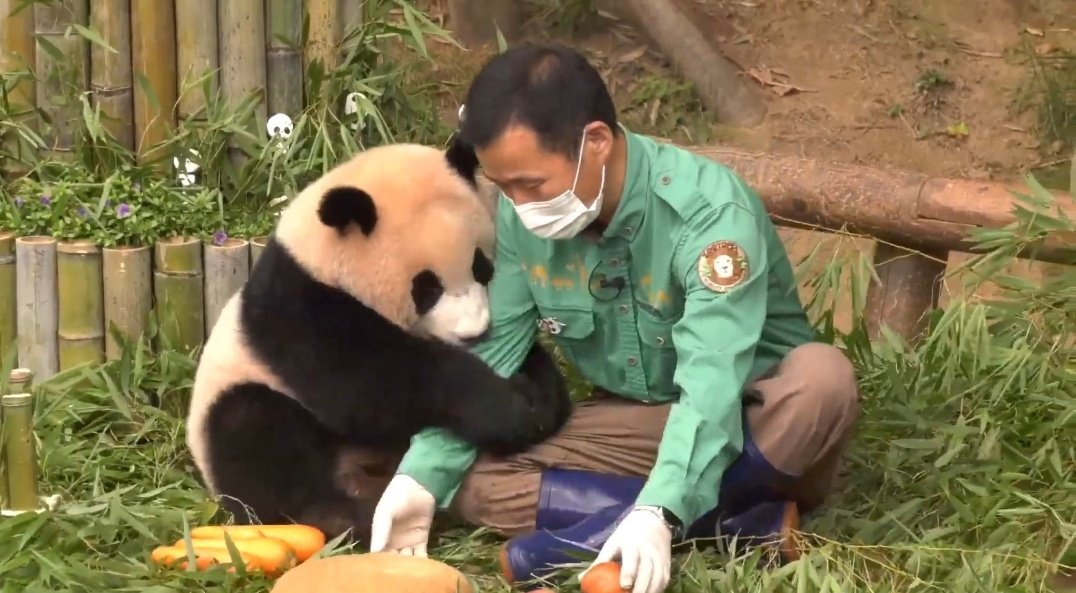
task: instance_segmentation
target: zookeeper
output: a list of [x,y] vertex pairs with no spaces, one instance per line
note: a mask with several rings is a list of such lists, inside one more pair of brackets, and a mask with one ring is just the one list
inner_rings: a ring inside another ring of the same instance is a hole
[[758,196],[736,174],[716,162],[636,134],[618,124],[614,104],[598,72],[576,51],[560,46],[528,45],[511,49],[487,62],[467,93],[457,140],[473,147],[486,177],[502,191],[498,208],[495,274],[491,284],[492,332],[474,351],[503,377],[515,372],[539,331],[549,333],[596,391],[590,400],[578,405],[562,432],[522,454],[505,458],[477,455],[473,448],[438,428],[416,436],[375,510],[371,548],[424,555],[435,508],[450,509],[467,521],[511,537],[502,552],[501,565],[512,580],[534,579],[554,564],[577,561],[579,551],[600,552],[594,563],[620,558],[622,584],[637,593],[663,591],[670,579],[671,545],[687,538],[740,534],[792,557],[797,553],[782,537],[833,488],[840,456],[858,416],[858,392],[852,364],[838,348],[817,342],[799,300],[788,256]]

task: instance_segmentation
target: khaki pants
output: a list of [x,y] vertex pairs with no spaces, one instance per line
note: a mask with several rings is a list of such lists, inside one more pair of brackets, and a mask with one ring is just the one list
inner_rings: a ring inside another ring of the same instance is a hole
[[[542,469],[552,467],[646,477],[655,461],[670,405],[655,406],[611,396],[600,396],[579,405],[561,433],[523,453],[508,457],[479,456],[453,500],[450,510],[466,521],[509,537],[534,530]],[[809,343],[790,351],[772,376],[753,383],[764,403],[747,407],[746,414],[753,440],[770,464],[784,473],[799,476],[789,494],[804,513],[819,505],[835,484],[840,456],[859,414],[858,391],[852,365],[838,348],[820,343]]]

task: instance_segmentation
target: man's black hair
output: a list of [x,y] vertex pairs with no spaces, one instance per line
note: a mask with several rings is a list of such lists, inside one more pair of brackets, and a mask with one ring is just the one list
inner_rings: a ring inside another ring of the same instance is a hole
[[577,156],[584,126],[593,121],[603,121],[615,134],[619,134],[614,103],[605,84],[597,70],[577,50],[558,44],[528,44],[512,48],[490,60],[473,80],[466,98],[459,139],[470,146],[483,148],[502,135],[511,124],[523,125],[535,132],[543,149],[573,158]]

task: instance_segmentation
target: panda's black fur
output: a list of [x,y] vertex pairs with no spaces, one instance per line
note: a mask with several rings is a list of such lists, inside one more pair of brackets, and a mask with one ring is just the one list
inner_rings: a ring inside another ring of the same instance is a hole
[[[235,296],[239,331],[235,342],[292,392],[290,397],[262,382],[236,383],[213,397],[204,417],[207,458],[213,489],[239,522],[275,523],[298,522],[315,525],[332,538],[349,528],[364,545],[368,540],[373,508],[413,434],[428,426],[443,426],[486,452],[505,454],[521,451],[560,430],[572,408],[564,382],[550,355],[535,343],[518,374],[508,381],[501,378],[476,357],[460,347],[407,333],[343,290],[317,281],[274,236],[270,238],[243,289]],[[377,232],[378,209],[361,188],[344,186],[327,191],[318,213],[320,220],[342,232]],[[416,274],[410,291],[419,312],[436,302],[440,284],[435,274]],[[481,251],[476,250],[471,274],[484,285],[490,281],[494,267]],[[449,164],[473,185],[475,163],[447,155]]]

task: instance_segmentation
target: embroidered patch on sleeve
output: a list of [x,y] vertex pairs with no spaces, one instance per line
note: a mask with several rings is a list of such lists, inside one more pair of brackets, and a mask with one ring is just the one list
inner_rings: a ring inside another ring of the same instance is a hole
[[707,246],[700,255],[698,262],[698,271],[701,282],[715,292],[724,293],[739,285],[749,273],[749,265],[743,249],[733,241],[716,241]]

